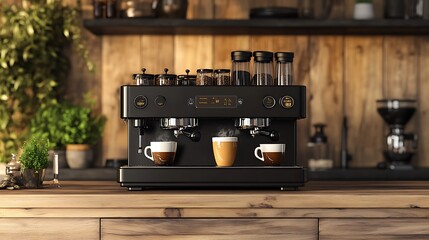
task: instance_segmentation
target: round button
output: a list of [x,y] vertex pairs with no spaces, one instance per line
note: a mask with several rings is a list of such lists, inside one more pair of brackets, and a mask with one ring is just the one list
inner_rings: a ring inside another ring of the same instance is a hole
[[141,95],[137,96],[134,100],[134,104],[136,108],[142,109],[146,107],[148,102],[147,103],[147,98],[144,96]]
[[275,97],[270,96],[266,96],[265,98],[264,96],[263,103],[264,107],[270,109],[274,107],[276,103],[276,102],[274,98]]
[[163,107],[164,106],[166,102],[166,98],[163,96],[157,96],[155,99],[155,105],[161,107]]
[[294,105],[294,99],[292,97],[288,96],[284,96],[280,99],[280,103],[283,108],[288,109],[293,107]]

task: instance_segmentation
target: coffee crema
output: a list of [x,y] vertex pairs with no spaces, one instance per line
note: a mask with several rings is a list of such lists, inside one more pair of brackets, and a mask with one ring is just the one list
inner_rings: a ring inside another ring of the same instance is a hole
[[280,165],[284,157],[284,152],[263,152],[263,154],[264,164],[267,166],[276,166]]
[[152,154],[155,165],[162,166],[169,166],[174,165],[175,154],[177,154],[174,152],[152,152]]

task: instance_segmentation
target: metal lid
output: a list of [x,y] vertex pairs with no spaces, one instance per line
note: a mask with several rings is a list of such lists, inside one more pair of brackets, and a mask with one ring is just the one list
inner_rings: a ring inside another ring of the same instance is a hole
[[168,74],[168,68],[164,68],[164,72],[166,73],[162,74],[158,74],[157,77],[158,78],[175,78],[178,76],[174,74]]
[[277,52],[276,51],[275,56],[276,61],[281,62],[293,62],[294,54],[293,52]]
[[248,62],[250,61],[252,56],[252,52],[248,51],[232,51],[231,53],[231,57],[232,61],[243,62]]
[[213,69],[197,69],[197,73],[213,73]]
[[145,70],[147,69],[143,68],[141,69],[142,73],[137,74],[133,74],[132,77],[134,80],[147,78],[152,78],[152,79],[154,78],[154,74],[148,74],[144,73],[147,71]]
[[214,72],[217,73],[230,73],[230,69],[215,69]]
[[272,62],[273,60],[273,52],[265,51],[257,51],[253,52],[254,61],[257,62]]

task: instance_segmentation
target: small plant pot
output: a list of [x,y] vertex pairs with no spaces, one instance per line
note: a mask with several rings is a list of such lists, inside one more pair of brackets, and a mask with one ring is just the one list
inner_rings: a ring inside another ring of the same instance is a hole
[[42,188],[43,186],[43,182],[45,175],[45,169],[38,170],[30,169],[26,169],[22,171],[22,179],[24,187],[27,188],[31,189]]
[[92,163],[93,159],[93,152],[91,146],[87,144],[68,144],[66,147],[66,158],[68,166],[72,169],[82,169],[90,167]]

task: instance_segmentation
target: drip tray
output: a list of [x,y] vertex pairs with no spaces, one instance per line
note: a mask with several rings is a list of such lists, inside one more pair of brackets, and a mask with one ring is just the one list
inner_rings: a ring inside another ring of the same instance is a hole
[[307,173],[306,169],[300,166],[277,166],[273,167],[267,166],[248,166],[226,167],[196,166],[170,166],[166,167],[154,166],[123,166],[118,169],[118,182],[124,187],[128,187],[129,190],[142,190],[149,187],[232,187],[261,188],[275,187],[286,188],[291,188],[302,187],[307,180]]

